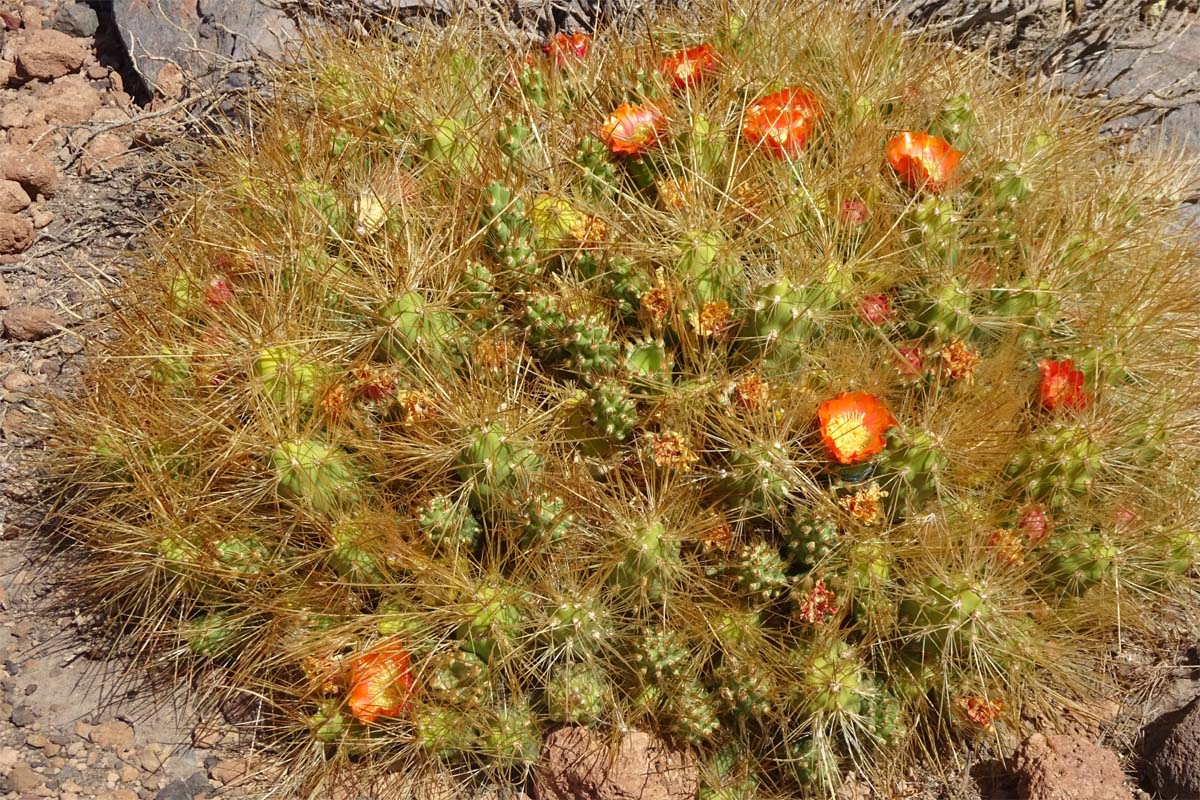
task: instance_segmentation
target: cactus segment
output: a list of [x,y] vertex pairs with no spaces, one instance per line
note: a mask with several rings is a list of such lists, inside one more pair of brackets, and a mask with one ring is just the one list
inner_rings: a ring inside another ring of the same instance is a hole
[[432,305],[418,292],[412,291],[403,294],[387,302],[380,310],[379,315],[383,323],[384,332],[379,344],[379,352],[389,360],[398,363],[436,369],[442,374],[448,374],[450,367],[455,364],[451,344],[456,331],[456,319],[447,311]]
[[457,460],[457,473],[460,480],[470,485],[472,507],[485,513],[515,502],[517,496],[528,491],[531,484],[541,473],[542,459],[526,445],[511,439],[498,424],[485,429],[477,429]]
[[946,140],[955,148],[962,151],[968,151],[973,144],[978,126],[978,122],[969,97],[965,94],[958,94],[950,99],[938,115],[929,132]]
[[419,528],[434,546],[452,551],[459,549],[470,550],[480,542],[481,530],[479,523],[464,504],[455,501],[454,497],[442,494],[430,499],[418,509],[417,519]]
[[480,750],[501,766],[523,767],[534,763],[540,754],[542,743],[534,714],[525,700],[513,700],[487,715],[481,726]]
[[949,466],[949,459],[933,436],[924,431],[914,430],[889,432],[887,444],[878,462],[878,473],[888,484],[889,497],[895,502],[906,502],[913,508],[918,508],[936,496],[942,475]]
[[535,246],[533,225],[526,213],[524,201],[511,190],[499,183],[492,183],[484,191],[484,208],[481,214],[480,224],[487,232],[485,241],[500,268],[521,283],[535,277],[538,272],[538,260]]
[[565,500],[560,496],[546,492],[535,492],[525,501],[522,512],[522,527],[519,545],[524,548],[530,548],[544,544],[557,545],[567,539],[574,525],[574,516],[567,511]]
[[214,658],[229,654],[237,644],[238,629],[234,623],[232,617],[228,612],[217,611],[203,614],[186,622],[181,626],[180,633],[190,649],[198,655]]
[[1081,593],[1104,580],[1111,572],[1118,553],[1117,549],[1100,534],[1088,531],[1069,531],[1052,535],[1044,544],[1047,561],[1047,573],[1072,592]]
[[255,360],[254,371],[267,398],[277,405],[285,407],[292,403],[301,406],[310,406],[315,398],[322,376],[322,371],[317,365],[303,361],[299,353],[287,346],[273,346],[263,350]]
[[544,692],[547,712],[551,720],[562,723],[585,725],[592,723],[602,715],[609,696],[608,680],[602,671],[590,664],[570,663],[555,666],[547,679]]
[[1030,499],[1046,501],[1054,508],[1063,508],[1074,498],[1087,492],[1103,467],[1103,451],[1085,426],[1067,422],[1053,422],[1033,432],[1022,449],[1013,458],[1007,468],[1007,475],[1021,482],[1020,487]]
[[762,604],[768,604],[783,595],[792,582],[786,573],[786,565],[775,546],[765,541],[758,541],[743,546],[731,571],[735,591],[751,602]]
[[803,661],[803,675],[796,689],[800,694],[800,700],[816,714],[861,714],[866,694],[866,682],[861,661],[851,646],[837,638],[817,645],[815,650]]
[[631,531],[623,542],[624,556],[613,574],[613,582],[621,590],[639,592],[644,598],[653,602],[660,600],[667,585],[670,570],[679,563],[680,550],[678,542],[667,538],[665,526],[660,522],[654,522]]
[[636,406],[624,385],[614,380],[606,379],[595,385],[590,392],[591,420],[598,431],[604,436],[617,441],[623,441],[637,424]]
[[426,705],[420,708],[414,716],[415,740],[424,752],[437,759],[444,761],[449,761],[461,758],[473,750],[477,741],[478,733],[471,716],[453,707]]
[[361,496],[359,480],[350,454],[341,448],[313,439],[297,439],[282,443],[272,453],[271,460],[282,495],[303,500],[318,512],[330,512],[356,504]]
[[831,519],[823,519],[798,509],[788,519],[783,535],[784,551],[791,563],[804,570],[811,570],[831,557],[838,544],[838,525]]
[[474,595],[463,607],[465,620],[459,627],[459,635],[462,640],[464,649],[486,662],[516,651],[522,644],[529,627],[526,608],[527,599],[514,587],[504,584],[485,584],[478,587]]

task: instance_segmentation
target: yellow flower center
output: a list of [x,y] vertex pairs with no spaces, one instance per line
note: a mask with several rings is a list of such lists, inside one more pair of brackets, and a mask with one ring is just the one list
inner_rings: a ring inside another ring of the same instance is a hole
[[843,455],[850,456],[865,449],[870,439],[870,433],[865,424],[865,412],[852,412],[839,415],[831,419],[827,426],[827,434]]

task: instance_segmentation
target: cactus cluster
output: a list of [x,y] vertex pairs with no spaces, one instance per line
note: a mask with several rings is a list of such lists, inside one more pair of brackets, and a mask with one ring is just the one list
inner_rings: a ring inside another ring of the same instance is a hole
[[817,4],[787,3],[659,22],[653,32],[562,36],[530,55],[464,25],[398,42],[333,43],[314,62],[289,69],[250,139],[216,153],[172,211],[112,322],[119,333],[90,375],[91,389],[61,412],[62,527],[86,559],[73,584],[167,664],[194,657],[262,700],[306,788],[337,766],[357,775],[432,762],[519,782],[554,725],[648,730],[698,755],[707,799],[832,793],[849,769],[883,786],[904,758],[936,759],[950,737],[1008,741],[1041,711],[1104,679],[1103,654],[1172,602],[1192,613],[1198,515],[1194,400],[1200,381],[1194,248],[1172,222],[1181,181],[1165,161],[1124,159],[1099,141],[1093,119],[996,77],[981,59],[906,40],[893,28]]

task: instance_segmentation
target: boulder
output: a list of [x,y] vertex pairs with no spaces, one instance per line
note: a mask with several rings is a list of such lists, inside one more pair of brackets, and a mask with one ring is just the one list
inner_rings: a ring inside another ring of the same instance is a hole
[[51,24],[52,28],[74,37],[90,37],[95,35],[99,26],[98,14],[89,6],[80,2],[68,2],[59,8]]
[[201,76],[219,59],[243,60],[255,56],[273,59],[283,57],[291,46],[299,40],[298,28],[285,13],[258,0],[162,0],[149,4],[141,0],[113,0],[114,20],[135,66],[150,88],[169,98],[177,93],[178,74],[170,70],[163,77],[164,66],[173,64],[189,77]]
[[536,795],[541,800],[694,800],[699,784],[698,767],[687,753],[669,748],[664,742],[640,731],[628,731],[613,745],[588,729],[577,726],[566,726],[555,731],[546,738],[534,775]]
[[1200,797],[1200,698],[1196,698],[1180,711],[1167,715],[1167,723],[1146,736],[1148,746],[1154,740],[1153,746],[1148,748],[1145,773],[1157,796],[1166,800]]
[[1084,738],[1075,736],[1033,734],[1018,749],[1016,755],[1016,769],[1018,777],[1018,795],[1021,800],[1132,800],[1132,795],[1125,783],[1125,775],[1115,753]]

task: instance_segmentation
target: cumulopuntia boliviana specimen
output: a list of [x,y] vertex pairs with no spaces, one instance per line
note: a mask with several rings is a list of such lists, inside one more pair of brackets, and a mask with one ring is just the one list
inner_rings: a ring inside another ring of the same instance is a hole
[[1097,652],[1136,636],[1167,603],[1192,613],[1200,523],[1194,414],[1197,296],[1179,277],[1195,270],[1196,250],[1171,217],[1185,182],[1160,161],[1113,157],[1086,117],[997,78],[983,60],[907,41],[890,27],[819,4],[732,4],[648,32],[608,31],[526,58],[496,38],[455,28],[405,47],[381,41],[334,45],[318,60],[280,74],[278,103],[263,110],[253,138],[214,155],[159,230],[112,321],[118,335],[90,373],[88,392],[61,410],[62,527],[84,554],[75,587],[167,662],[204,658],[230,688],[267,698],[308,785],[335,763],[358,775],[430,762],[519,782],[555,725],[643,728],[700,756],[706,799],[831,794],[849,769],[888,793],[883,765],[911,755],[935,760],[949,737],[988,732],[1003,744],[1082,686],[1098,687]]

